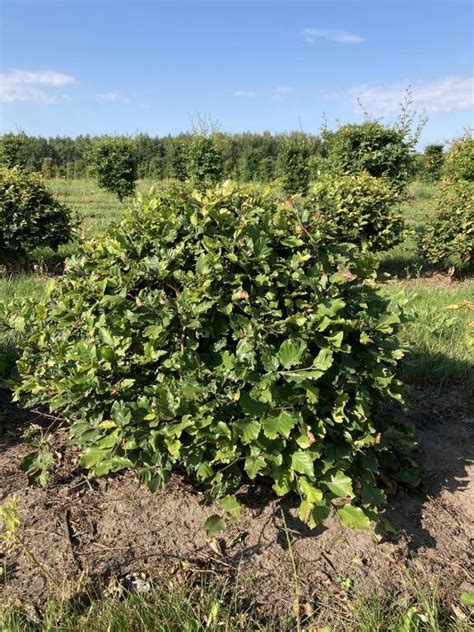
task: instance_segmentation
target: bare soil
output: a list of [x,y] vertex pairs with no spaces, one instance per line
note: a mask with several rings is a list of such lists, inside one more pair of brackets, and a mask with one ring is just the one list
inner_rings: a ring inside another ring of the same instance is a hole
[[57,433],[57,451],[60,458],[46,489],[29,485],[18,464],[28,449],[21,440],[21,433],[35,415],[12,407],[5,392],[0,398],[0,468],[0,500],[13,493],[17,496],[21,513],[20,537],[37,562],[18,549],[5,557],[6,578],[1,589],[7,599],[31,607],[42,602],[54,587],[64,595],[80,594],[95,585],[143,588],[151,582],[199,581],[203,574],[211,573],[237,586],[240,595],[262,613],[291,611],[295,595],[295,582],[282,515],[285,516],[301,583],[301,600],[308,610],[316,602],[347,598],[348,587],[364,593],[380,590],[404,591],[411,580],[419,584],[436,583],[441,596],[449,601],[472,587],[470,548],[474,534],[474,396],[459,389],[418,389],[409,414],[417,427],[421,450],[419,456],[423,481],[417,492],[400,486],[390,498],[385,514],[397,531],[378,540],[372,534],[342,528],[333,515],[317,531],[311,531],[299,520],[295,499],[278,499],[266,484],[244,487],[239,495],[244,506],[242,519],[211,542],[204,537],[203,522],[217,509],[205,503],[205,497],[177,475],[165,490],[152,494],[129,473],[101,479],[88,479],[77,463],[77,454],[66,445],[64,434]]

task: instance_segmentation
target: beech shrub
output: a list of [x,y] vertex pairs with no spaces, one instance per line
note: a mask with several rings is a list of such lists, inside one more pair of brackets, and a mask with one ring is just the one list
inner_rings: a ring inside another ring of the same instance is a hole
[[19,167],[9,168],[2,167],[0,171],[0,264],[14,264],[23,262],[28,259],[36,248],[42,248],[46,247],[54,250],[70,240],[73,224],[70,210],[56,199],[51,191],[47,188],[39,175],[24,172]]
[[402,241],[405,234],[405,225],[398,195],[384,178],[376,178],[365,172],[357,174],[334,176],[325,174],[311,189],[307,203],[308,207],[315,215],[315,219],[320,222],[327,236],[337,241],[352,243],[365,250],[380,251],[389,249]]
[[406,126],[386,126],[376,121],[367,120],[360,124],[341,125],[336,131],[324,130],[322,134],[323,142],[323,151],[326,157],[322,166],[325,171],[337,176],[344,174],[355,174],[366,172],[377,178],[383,177],[390,183],[391,187],[399,192],[404,192],[415,174],[415,153],[414,148],[417,138],[416,134],[411,137]]
[[452,266],[459,269],[469,266],[474,262],[474,139],[468,135],[461,139],[455,140],[447,154],[444,169],[445,178],[441,185],[436,211],[428,220],[418,239],[419,248],[422,255],[432,264],[444,266]]
[[375,284],[371,260],[355,249],[323,241],[310,212],[251,187],[239,188],[228,182],[206,192],[193,192],[179,184],[139,199],[135,208],[106,236],[84,243],[81,255],[70,261],[65,275],[42,304],[34,308],[34,318],[16,324],[23,331],[18,366],[22,379],[15,396],[27,405],[45,404],[68,420],[71,438],[83,448],[81,463],[96,476],[132,467],[152,490],[166,483],[178,465],[221,500],[223,508],[236,513],[235,493],[242,479],[267,478],[277,494],[299,493],[301,518],[312,527],[327,516],[334,500],[342,523],[352,527],[367,528],[386,498],[377,478],[382,467],[405,480],[414,480],[410,460],[411,430],[393,420],[384,408],[385,402],[402,403],[402,385],[395,374],[402,353],[396,338],[399,318]]

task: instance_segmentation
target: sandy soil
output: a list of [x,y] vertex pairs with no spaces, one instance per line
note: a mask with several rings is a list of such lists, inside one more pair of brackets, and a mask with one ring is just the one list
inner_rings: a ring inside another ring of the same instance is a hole
[[333,515],[316,531],[310,531],[297,517],[296,503],[291,499],[280,500],[265,484],[241,489],[239,496],[244,505],[242,520],[211,542],[206,539],[202,523],[217,509],[204,503],[204,497],[177,475],[166,490],[153,494],[139,484],[131,473],[102,479],[87,479],[83,470],[76,466],[77,454],[65,445],[65,436],[57,434],[57,451],[60,458],[47,489],[31,486],[18,466],[27,450],[19,435],[34,415],[14,408],[3,393],[0,406],[0,499],[16,493],[21,511],[20,537],[53,579],[49,578],[25,554],[15,550],[6,557],[6,580],[1,588],[5,597],[23,604],[40,604],[54,584],[65,595],[83,591],[98,583],[143,588],[151,581],[168,582],[184,577],[191,582],[207,572],[232,581],[243,599],[249,599],[260,612],[287,611],[292,608],[295,584],[282,515],[286,519],[301,583],[302,602],[310,608],[315,603],[337,598],[346,599],[348,586],[367,594],[377,588],[402,591],[409,581],[437,583],[441,596],[447,599],[473,588],[469,554],[474,534],[474,395],[454,389],[442,391],[424,389],[414,397],[410,417],[416,424],[422,449],[419,456],[423,477],[422,486],[415,492],[401,487],[389,500],[386,515],[397,531],[378,542],[370,533],[343,529]]

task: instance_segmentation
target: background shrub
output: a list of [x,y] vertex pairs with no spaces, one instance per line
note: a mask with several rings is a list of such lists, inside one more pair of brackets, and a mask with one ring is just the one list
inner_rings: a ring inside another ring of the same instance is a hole
[[309,164],[310,154],[310,148],[306,136],[302,134],[295,133],[286,137],[284,142],[279,160],[279,169],[282,180],[282,187],[284,192],[289,195],[300,194],[305,195],[308,191],[310,179],[310,168]]
[[[270,477],[277,495],[295,491],[301,495],[300,516],[312,526],[328,515],[333,499],[340,499],[338,513],[344,524],[366,528],[385,496],[376,481],[382,462],[396,470],[403,460],[392,453],[392,439],[400,451],[409,450],[412,442],[406,428],[396,425],[381,409],[386,398],[401,401],[401,385],[394,375],[401,352],[394,337],[399,321],[376,286],[369,259],[351,250],[317,243],[309,212],[279,203],[267,192],[235,188],[228,182],[204,195],[178,186],[148,195],[108,236],[85,243],[82,256],[70,261],[64,278],[24,329],[21,358],[17,365],[23,377],[16,394],[25,404],[44,403],[70,420],[70,434],[83,448],[82,464],[98,476],[133,466],[152,490],[168,480],[172,469],[179,463],[220,497],[234,491],[243,477]],[[226,497],[223,506],[237,512],[234,499]]]
[[404,236],[404,220],[397,195],[384,178],[376,178],[365,172],[353,175],[341,175],[337,177],[326,174],[311,189],[308,201],[308,208],[315,214],[323,229],[332,239],[355,244],[365,250],[379,251],[388,249],[400,242]]
[[360,124],[343,125],[335,131],[324,130],[322,134],[325,158],[323,168],[330,173],[336,175],[366,172],[377,178],[384,177],[396,191],[403,191],[413,177],[415,166],[414,146],[416,138],[409,137],[407,128],[403,126],[395,127],[385,126],[378,122],[368,120]]
[[444,144],[431,144],[426,147],[422,156],[421,175],[426,180],[436,182],[440,180],[444,164]]
[[135,191],[137,178],[138,180],[137,158],[134,143],[131,139],[117,137],[117,138],[110,137],[101,139],[94,144],[90,153],[90,158],[92,162],[92,168],[97,178],[98,185],[102,188],[116,195],[121,202],[127,197],[132,195]]
[[474,181],[474,138],[467,134],[465,137],[454,141],[451,146],[447,154],[444,169],[444,176],[447,180],[454,181]]
[[444,266],[453,266],[459,270],[474,261],[474,182],[466,181],[450,182],[446,181],[442,186],[439,196],[437,210],[427,222],[424,229],[419,238],[419,246],[422,254],[426,260],[433,264],[440,264]]
[[223,158],[219,148],[215,133],[200,133],[194,135],[189,145],[189,161],[188,172],[193,181],[198,185],[209,185],[217,183],[222,179],[223,169]]
[[48,247],[56,250],[58,246],[70,240],[72,227],[71,214],[68,208],[59,202],[47,188],[39,175],[29,174],[15,167],[11,169],[5,168],[0,168],[0,263],[10,263],[21,262],[29,257],[36,247]]
[[444,169],[445,179],[441,187],[436,211],[428,220],[423,231],[420,235],[418,242],[421,253],[429,263],[453,266],[459,269],[474,262],[474,139],[468,135],[452,144],[447,154]]

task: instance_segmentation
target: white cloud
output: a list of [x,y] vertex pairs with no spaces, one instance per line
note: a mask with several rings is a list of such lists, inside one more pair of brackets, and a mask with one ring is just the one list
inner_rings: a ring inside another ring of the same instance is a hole
[[32,71],[18,70],[13,70],[5,73],[0,73],[0,102],[7,102],[30,101],[48,103],[53,103],[57,101],[57,96],[50,89],[60,87],[74,83],[75,81],[74,77],[49,70]]
[[245,90],[241,89],[233,92],[233,96],[238,97],[253,97],[257,96],[257,92],[250,90]]
[[275,86],[277,87],[273,88],[272,93],[275,96],[284,96],[292,92],[293,92],[293,88],[292,88],[288,86]]
[[324,39],[322,40],[344,44],[359,44],[364,42],[365,38],[359,36],[352,33],[340,30],[305,28],[301,31],[304,41],[310,44],[314,44],[318,40]]
[[[474,108],[474,77],[469,78],[457,77],[449,77],[429,82],[421,82],[411,85],[412,101],[413,107],[418,110],[423,110],[427,113],[449,113]],[[384,115],[390,115],[400,110],[400,105],[405,95],[408,83],[389,84],[385,86],[373,86],[363,85],[352,88],[349,93],[354,103],[359,100],[369,112]]]
[[127,97],[125,97],[114,91],[108,91],[110,92],[96,94],[95,97],[98,101],[119,102],[119,103],[130,104],[131,100]]
[[280,85],[267,90],[255,91],[257,90],[240,89],[233,92],[233,97],[241,97],[254,98],[259,97],[270,98],[282,98],[293,92],[294,90],[292,87]]

